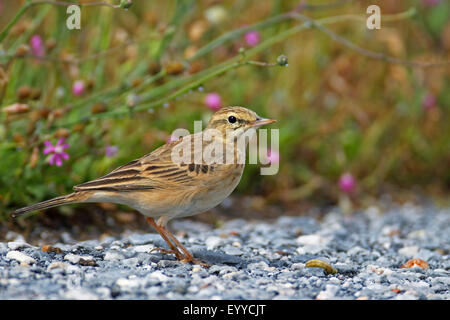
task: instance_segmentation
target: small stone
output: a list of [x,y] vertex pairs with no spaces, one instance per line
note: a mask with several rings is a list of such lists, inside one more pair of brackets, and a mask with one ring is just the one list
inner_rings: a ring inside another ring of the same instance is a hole
[[71,289],[69,290],[65,293],[65,297],[68,299],[77,300],[98,300],[98,296],[91,292],[86,289],[76,288],[75,289]]
[[87,256],[82,256],[69,253],[70,254],[68,254],[64,256],[64,260],[66,260],[74,264],[82,264],[89,263],[89,261],[94,261],[94,258],[91,256],[85,255]]
[[329,240],[329,239],[317,234],[309,234],[311,235],[306,235],[300,236],[296,239],[297,243],[301,244],[302,245],[322,245],[324,246],[328,244]]
[[155,248],[156,247],[152,244],[147,244],[145,245],[140,245],[133,247],[133,249],[135,252],[144,253],[150,253],[151,250]]
[[319,300],[326,300],[335,299],[336,293],[339,291],[339,287],[337,285],[327,284],[325,290],[320,292],[317,296],[316,299]]
[[15,250],[24,248],[28,248],[32,247],[31,245],[25,242],[21,241],[12,241],[7,243],[8,247],[11,250]]
[[215,236],[209,236],[205,241],[205,245],[206,243],[207,250],[212,250],[216,248],[222,244],[223,243],[223,239],[219,237]]
[[19,261],[21,264],[28,265],[36,262],[36,260],[29,256],[19,251],[9,251],[6,256],[7,259],[11,259]]
[[223,250],[226,254],[234,256],[239,256],[243,254],[243,252],[239,248],[231,246],[226,246]]
[[119,278],[116,282],[117,285],[123,290],[130,291],[139,288],[139,287],[142,282],[142,280],[140,279],[133,279]]
[[408,247],[404,247],[398,250],[398,253],[404,256],[411,257],[411,258],[417,255],[419,251],[419,247],[417,246],[410,246]]
[[426,261],[419,259],[411,259],[401,266],[401,268],[408,268],[419,267],[423,269],[428,269],[429,267],[428,263]]
[[150,233],[146,234],[138,234],[137,233],[130,235],[128,238],[129,242],[133,245],[140,245],[152,243],[158,245],[162,241],[161,237],[157,234]]
[[116,251],[107,251],[104,257],[105,262],[106,261],[116,261],[121,260],[125,258],[125,256],[120,253]]
[[49,270],[58,269],[67,270],[67,269],[69,265],[68,263],[59,261],[54,261],[46,268]]
[[160,271],[153,271],[149,276],[149,278],[156,279],[162,282],[164,282],[168,280],[169,278]]
[[63,253],[63,252],[60,248],[56,247],[53,247],[49,245],[45,245],[41,247],[41,251],[46,252],[53,252],[59,254]]

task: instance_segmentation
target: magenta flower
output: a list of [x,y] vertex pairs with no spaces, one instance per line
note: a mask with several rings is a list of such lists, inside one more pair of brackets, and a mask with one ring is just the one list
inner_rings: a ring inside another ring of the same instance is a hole
[[356,186],[356,182],[355,179],[351,173],[346,173],[342,175],[341,176],[338,183],[340,190],[345,193],[351,193],[355,190]]
[[436,105],[436,97],[431,93],[427,93],[423,99],[422,101],[422,105],[423,109],[427,111],[433,109]]
[[207,107],[214,111],[216,111],[220,109],[222,105],[222,103],[221,96],[217,93],[209,93],[205,98],[204,102]]
[[44,56],[45,52],[44,44],[40,35],[35,35],[31,37],[30,43],[33,55],[40,57]]
[[109,146],[106,146],[105,150],[105,154],[106,156],[112,158],[110,157],[115,157],[117,155],[118,151],[118,147],[117,146],[113,146],[107,145]]
[[78,80],[76,81],[75,81],[72,87],[72,91],[73,95],[78,96],[82,95],[84,92],[85,88],[85,84],[83,80]]
[[270,164],[274,163],[275,164],[280,162],[280,153],[277,151],[273,149],[269,149],[267,152],[267,157],[269,161],[269,165]]
[[62,164],[63,160],[67,160],[69,159],[69,155],[65,152],[64,153],[64,149],[69,148],[69,144],[64,144],[65,139],[64,138],[60,138],[57,142],[55,146],[52,145],[50,141],[45,141],[44,144],[46,146],[44,150],[43,151],[44,155],[51,154],[48,158],[48,163],[51,165],[62,166]]
[[257,45],[260,41],[260,39],[261,37],[259,32],[257,31],[250,31],[244,35],[245,42],[251,47],[253,47]]

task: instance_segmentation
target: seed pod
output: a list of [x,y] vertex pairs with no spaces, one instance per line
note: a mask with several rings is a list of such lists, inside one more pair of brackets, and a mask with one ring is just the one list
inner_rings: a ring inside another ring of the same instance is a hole
[[76,132],[82,132],[85,126],[85,125],[81,123],[78,123],[73,126],[73,131]]
[[93,79],[88,79],[86,82],[86,86],[87,90],[91,90],[95,87],[94,86],[95,83]]
[[180,74],[184,71],[185,67],[181,62],[177,61],[173,61],[173,62],[168,63],[165,67],[167,74],[172,75],[176,75]]
[[70,131],[69,130],[64,128],[59,128],[61,129],[56,130],[54,134],[54,137],[57,138],[66,138],[70,135]]
[[50,38],[46,40],[45,44],[48,51],[51,51],[56,45],[56,40],[52,38]]
[[31,99],[34,100],[38,100],[41,96],[41,90],[37,88],[33,88],[31,92]]
[[288,64],[288,59],[286,55],[281,55],[277,57],[277,64],[281,66],[287,66]]
[[148,69],[147,69],[149,74],[154,75],[160,72],[161,70],[161,65],[159,63],[151,62],[148,67]]
[[189,74],[194,74],[200,71],[204,68],[203,62],[199,60],[198,60],[191,63],[189,69]]
[[9,79],[8,75],[7,74],[4,69],[0,66],[0,89],[8,83]]
[[313,259],[306,262],[305,266],[308,267],[318,267],[324,269],[327,274],[336,274],[338,271],[328,263],[322,260],[318,259]]
[[193,42],[200,40],[206,30],[207,30],[208,26],[208,22],[204,20],[197,20],[199,21],[195,21],[190,27],[188,32],[188,36]]
[[51,118],[60,118],[64,115],[64,111],[60,109],[55,109],[57,110],[53,110],[50,114]]
[[13,134],[13,139],[16,144],[20,145],[24,145],[26,141],[24,137],[21,133],[16,132],[16,133]]
[[132,80],[131,86],[134,88],[138,87],[143,81],[143,79],[141,78],[136,78]]
[[16,103],[9,106],[3,108],[2,111],[9,115],[24,113],[28,112],[30,109],[28,105],[26,104],[25,104]]
[[16,50],[16,56],[21,57],[25,56],[26,55],[30,52],[30,48],[29,46],[25,44],[21,44]]
[[39,157],[39,148],[34,146],[33,151],[30,157],[29,164],[29,168],[31,168],[31,169],[35,167],[38,161]]
[[105,112],[107,109],[106,105],[105,104],[100,102],[101,103],[94,104],[91,108],[91,114],[96,114]]
[[19,100],[24,101],[22,100],[27,100],[30,96],[32,94],[32,90],[33,90],[30,86],[26,85],[20,86],[16,93],[17,96]]

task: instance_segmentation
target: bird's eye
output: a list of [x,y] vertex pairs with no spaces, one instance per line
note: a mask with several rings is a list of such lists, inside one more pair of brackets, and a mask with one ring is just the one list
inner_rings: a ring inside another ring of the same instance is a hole
[[231,123],[235,123],[237,120],[235,116],[229,116],[228,118],[228,122]]

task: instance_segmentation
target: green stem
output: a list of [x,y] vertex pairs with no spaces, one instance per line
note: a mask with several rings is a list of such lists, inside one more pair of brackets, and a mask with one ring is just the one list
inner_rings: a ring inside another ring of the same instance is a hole
[[26,11],[28,8],[32,6],[31,0],[27,0],[27,2],[22,6],[14,17],[1,32],[0,35],[0,43],[3,42],[9,31],[17,22],[20,18]]
[[[93,115],[79,119],[74,122],[62,124],[61,127],[66,127],[80,122],[99,118],[112,117],[124,115],[145,110],[162,105],[201,85],[207,81],[232,69],[238,68],[243,65],[255,64],[248,61],[242,61],[242,56],[238,55],[220,64],[203,71],[186,79],[177,79],[153,90],[142,100],[141,105],[135,106],[132,110],[129,107],[118,110]],[[272,46],[289,38],[304,30],[309,29],[314,25],[310,22],[306,22],[286,30],[262,42],[258,45],[245,52],[246,59],[250,58]],[[314,20],[316,24],[323,25],[332,24],[349,20],[359,20],[363,17],[360,15],[342,15]],[[164,94],[182,84],[190,81],[192,82],[171,94],[155,101],[143,104],[142,102]],[[402,19],[411,15],[413,11],[409,10],[406,12],[386,17],[391,21]],[[289,13],[277,16],[277,22],[284,21],[288,14],[290,18],[296,19],[295,13]],[[208,46],[208,50],[212,50],[214,46]],[[284,16],[282,20],[280,16]]]

